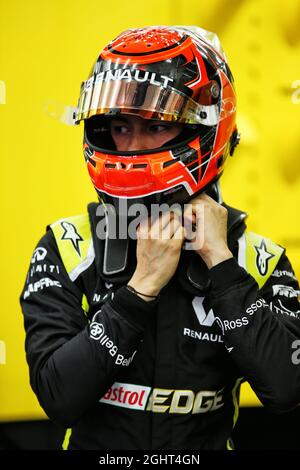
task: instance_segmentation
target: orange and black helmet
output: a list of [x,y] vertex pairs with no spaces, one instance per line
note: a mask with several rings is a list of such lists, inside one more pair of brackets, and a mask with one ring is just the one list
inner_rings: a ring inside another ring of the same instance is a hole
[[[206,189],[221,176],[228,153],[232,154],[238,139],[236,124],[236,97],[231,73],[217,36],[198,27],[176,26],[157,26],[126,30],[105,47],[100,54],[88,80],[83,82],[75,118],[76,123],[85,121],[84,144],[84,153],[91,179],[101,200],[115,204],[124,197],[132,202],[155,203],[185,203],[195,195]],[[110,133],[109,119],[122,114],[132,114],[143,118],[184,123],[180,135],[158,148],[132,152],[117,151]]]

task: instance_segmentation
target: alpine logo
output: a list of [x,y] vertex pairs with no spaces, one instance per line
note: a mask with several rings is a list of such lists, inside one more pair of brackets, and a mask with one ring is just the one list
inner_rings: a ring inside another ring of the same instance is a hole
[[254,246],[255,249],[257,254],[256,257],[256,265],[259,272],[262,276],[266,275],[268,271],[268,266],[270,259],[272,259],[275,255],[267,251],[267,249],[266,244],[264,239],[262,239],[260,246]]

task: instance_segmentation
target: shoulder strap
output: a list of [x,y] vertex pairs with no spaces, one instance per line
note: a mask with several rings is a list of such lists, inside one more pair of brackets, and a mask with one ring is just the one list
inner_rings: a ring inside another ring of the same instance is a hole
[[75,281],[80,274],[84,271],[92,264],[95,257],[93,242],[88,214],[85,214],[62,219],[50,225],[50,227],[55,237],[58,248],[63,262],[67,272],[71,280]]
[[284,250],[284,249],[270,240],[252,232],[245,232],[239,239],[238,263],[241,266],[255,278],[260,288],[264,285],[274,270]]

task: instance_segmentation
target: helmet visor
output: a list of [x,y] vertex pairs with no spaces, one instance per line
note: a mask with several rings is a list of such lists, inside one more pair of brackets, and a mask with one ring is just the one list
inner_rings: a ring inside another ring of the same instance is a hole
[[210,82],[204,87],[207,91],[203,93],[203,100],[200,99],[196,102],[180,91],[169,85],[171,79],[166,76],[137,69],[118,69],[113,71],[101,72],[81,84],[80,96],[75,118],[76,123],[97,114],[114,115],[121,113],[135,114],[145,119],[155,119],[192,124],[201,124],[209,126],[215,126],[220,118],[220,100],[215,100],[211,105],[207,97],[210,87],[215,86],[216,82]]

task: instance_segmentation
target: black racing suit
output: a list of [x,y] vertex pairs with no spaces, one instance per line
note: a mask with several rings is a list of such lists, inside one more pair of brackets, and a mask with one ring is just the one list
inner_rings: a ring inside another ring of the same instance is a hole
[[[299,362],[300,328],[298,296],[299,287],[284,249],[261,237],[249,242],[247,258],[251,275],[242,267],[243,243],[245,228],[243,213],[229,207],[228,244],[235,257],[205,271],[202,260],[195,252],[183,250],[177,271],[157,300],[146,302],[124,287],[136,267],[135,242],[131,241],[128,257],[129,262],[125,271],[109,278],[103,274],[103,241],[96,237],[96,204],[91,204],[83,225],[77,225],[76,218],[60,221],[44,235],[34,253],[21,299],[26,331],[26,349],[31,385],[47,415],[55,422],[72,429],[69,449],[225,449],[231,447],[230,438],[237,416],[239,387],[242,380],[247,380],[263,404],[275,412],[290,410],[300,402],[300,369]],[[82,253],[89,229],[92,236],[85,258]],[[199,268],[201,282],[194,282],[192,273]],[[70,260],[71,252],[79,258],[77,264]],[[69,252],[62,256],[62,246]]]

